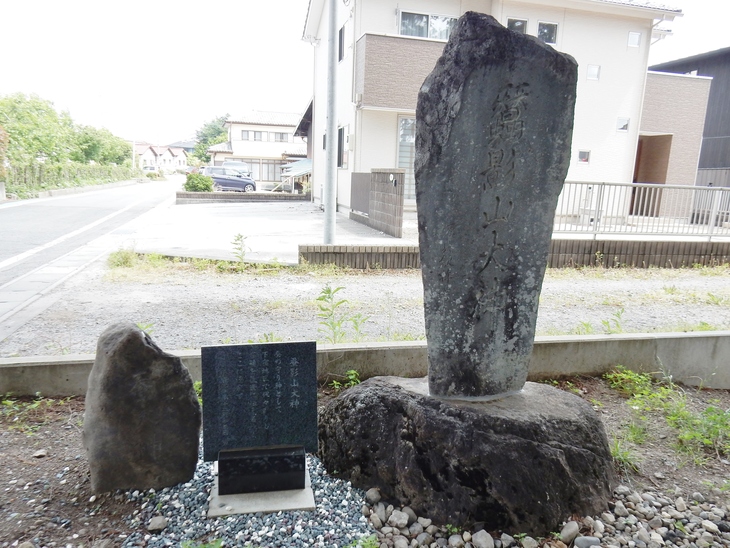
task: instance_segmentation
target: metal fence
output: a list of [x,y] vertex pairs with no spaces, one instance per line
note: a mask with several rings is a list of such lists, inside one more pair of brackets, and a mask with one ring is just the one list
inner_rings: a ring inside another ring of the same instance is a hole
[[708,240],[730,238],[730,188],[648,184],[566,182],[558,201],[554,223],[554,233],[603,235],[654,235],[693,236]]

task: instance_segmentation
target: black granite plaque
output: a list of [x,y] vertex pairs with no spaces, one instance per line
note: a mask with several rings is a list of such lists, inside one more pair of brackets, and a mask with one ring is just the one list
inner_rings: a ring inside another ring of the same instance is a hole
[[304,489],[305,484],[306,461],[304,447],[300,446],[273,446],[268,447],[226,450],[220,451],[218,461],[218,486],[220,495]]
[[281,445],[301,445],[310,453],[317,453],[317,409],[316,342],[296,342],[202,347],[203,439],[205,461],[216,461],[220,450]]

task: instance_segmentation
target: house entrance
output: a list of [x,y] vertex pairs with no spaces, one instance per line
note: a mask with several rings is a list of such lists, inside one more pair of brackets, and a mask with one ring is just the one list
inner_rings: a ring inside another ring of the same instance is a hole
[[[667,174],[672,140],[672,134],[641,134],[639,138],[633,179],[633,183],[641,183],[661,185],[666,183]],[[661,189],[633,188],[630,209],[630,215],[658,216],[661,204],[662,193]]]

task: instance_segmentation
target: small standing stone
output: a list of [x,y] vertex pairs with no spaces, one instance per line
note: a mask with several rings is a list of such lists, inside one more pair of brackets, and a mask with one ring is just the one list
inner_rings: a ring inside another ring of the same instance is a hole
[[675,501],[675,506],[677,511],[682,512],[686,512],[687,508],[687,507],[686,503],[682,497],[678,497]]
[[40,449],[33,453],[32,457],[35,458],[43,458],[47,456],[48,454],[48,450],[46,449]]
[[108,327],[99,338],[95,361],[88,379],[88,389],[86,394],[83,439],[89,461],[92,492],[99,493],[120,489],[139,489],[160,488],[188,481],[192,478],[197,464],[201,411],[190,375],[180,359],[162,351],[147,334],[131,323],[120,323]]

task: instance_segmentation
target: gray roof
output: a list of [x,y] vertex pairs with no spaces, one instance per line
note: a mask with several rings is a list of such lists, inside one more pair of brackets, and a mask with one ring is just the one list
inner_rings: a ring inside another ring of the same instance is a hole
[[642,8],[660,10],[679,14],[682,10],[681,9],[666,3],[649,0],[593,0],[595,1],[608,4],[622,5],[624,6]]
[[238,123],[262,125],[287,126],[296,127],[300,119],[301,115],[297,113],[269,112],[251,111],[238,116],[232,116],[227,119],[225,123]]
[[194,140],[188,140],[186,141],[178,141],[174,143],[167,145],[171,147],[190,148],[194,148],[198,142]]
[[717,57],[729,56],[730,52],[730,47],[723,48],[686,57],[653,65],[649,67],[649,70],[654,71],[658,71],[671,70],[676,68],[680,68],[689,63],[693,63]]

